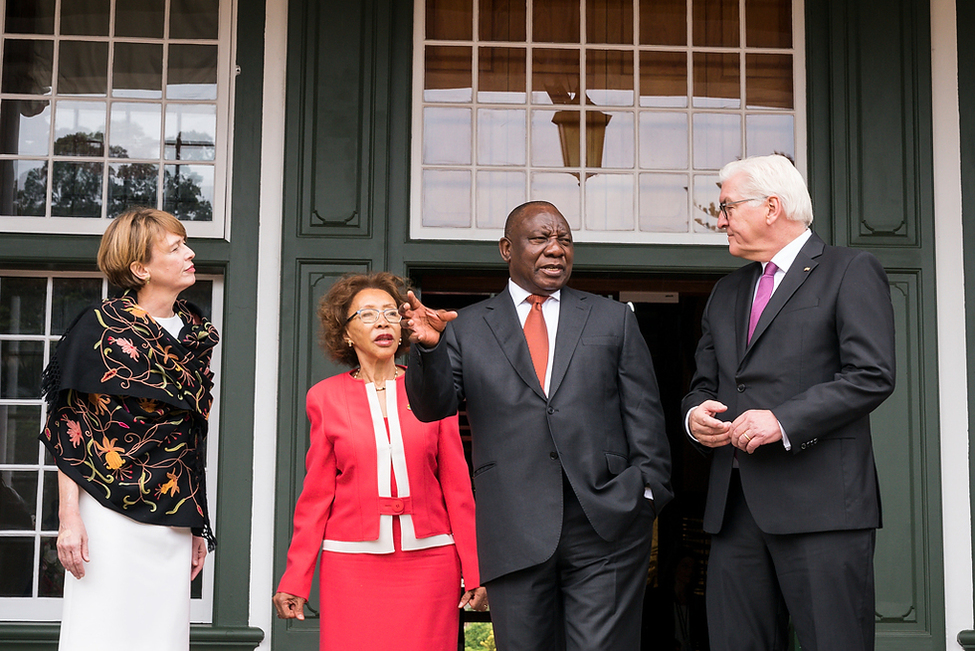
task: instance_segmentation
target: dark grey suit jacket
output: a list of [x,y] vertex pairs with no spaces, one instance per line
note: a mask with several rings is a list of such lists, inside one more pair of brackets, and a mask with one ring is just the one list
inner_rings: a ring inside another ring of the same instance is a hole
[[671,499],[669,449],[651,356],[632,312],[625,304],[563,287],[549,396],[545,395],[534,372],[523,331],[508,290],[463,310],[448,326],[438,346],[428,351],[413,345],[405,383],[413,412],[424,422],[454,414],[461,399],[465,399],[472,432],[478,549],[482,582],[540,563],[552,556],[560,539],[562,520],[563,470],[596,532],[608,542],[622,535],[642,508],[650,508],[643,496],[645,485],[652,490],[656,512]]
[[[767,533],[782,534],[872,528],[881,526],[880,496],[871,442],[869,414],[893,392],[895,373],[894,327],[888,280],[880,262],[867,252],[827,245],[815,234],[806,242],[761,315],[750,344],[746,343],[750,308],[761,264],[749,264],[718,281],[704,310],[702,338],[696,353],[697,370],[683,405],[683,414],[706,399],[717,399],[729,408],[717,417],[729,422],[748,409],[769,409],[777,417],[791,443],[791,452],[780,443],[761,446],[752,456],[739,451],[740,478],[746,501],[759,527]],[[714,449],[704,523],[705,532],[718,533],[722,527],[735,449],[731,445]]]

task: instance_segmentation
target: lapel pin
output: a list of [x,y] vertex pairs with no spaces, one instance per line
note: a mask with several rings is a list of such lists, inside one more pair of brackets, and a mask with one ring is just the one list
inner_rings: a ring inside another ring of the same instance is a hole
[[808,272],[812,269],[809,267],[805,267],[803,271],[806,272]]

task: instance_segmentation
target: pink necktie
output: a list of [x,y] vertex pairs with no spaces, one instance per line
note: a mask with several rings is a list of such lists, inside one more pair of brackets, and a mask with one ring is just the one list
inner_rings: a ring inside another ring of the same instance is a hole
[[542,311],[542,303],[549,297],[538,295],[532,295],[527,298],[532,305],[524,325],[524,332],[535,371],[540,383],[543,388],[546,374],[549,344],[546,325]]
[[749,322],[748,335],[749,344],[758,321],[771,296],[774,286],[774,275],[778,268],[774,263],[770,262],[766,266],[764,272],[759,281],[757,290],[751,310]]

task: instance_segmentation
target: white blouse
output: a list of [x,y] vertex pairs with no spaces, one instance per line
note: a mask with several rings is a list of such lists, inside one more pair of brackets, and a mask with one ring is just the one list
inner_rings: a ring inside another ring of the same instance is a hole
[[[365,384],[375,439],[377,456],[378,495],[382,498],[392,498],[391,477],[395,477],[398,499],[406,498],[411,494],[403,440],[399,420],[396,384],[391,378],[385,384],[387,407],[388,435],[374,383]],[[325,539],[321,548],[327,552],[385,554],[395,552],[393,536],[393,517],[398,518],[401,531],[401,545],[404,552],[454,544],[453,534],[442,534],[420,539],[416,537],[411,514],[394,515],[380,514],[379,539],[371,541],[342,541]]]

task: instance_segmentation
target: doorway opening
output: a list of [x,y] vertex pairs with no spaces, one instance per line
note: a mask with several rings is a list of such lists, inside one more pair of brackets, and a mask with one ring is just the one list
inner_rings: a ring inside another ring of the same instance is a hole
[[[715,283],[723,274],[618,273],[574,271],[568,286],[631,304],[651,353],[663,408],[672,459],[672,481],[675,497],[655,521],[654,548],[648,575],[648,589],[645,607],[643,645],[645,649],[664,648],[670,626],[659,624],[671,616],[670,600],[676,567],[689,557],[695,561],[690,580],[695,600],[702,601],[710,540],[702,528],[710,461],[690,444],[684,431],[680,402],[687,391],[694,372],[694,353],[701,333],[700,322],[706,302]],[[432,308],[459,309],[489,297],[503,290],[508,278],[507,269],[494,268],[478,270],[413,270],[410,276],[425,305]],[[470,433],[462,406],[460,415],[462,436],[470,464]],[[483,613],[465,612],[464,622],[487,621]],[[707,649],[706,636],[692,648]],[[664,602],[666,613],[658,612]]]

